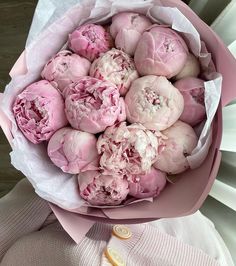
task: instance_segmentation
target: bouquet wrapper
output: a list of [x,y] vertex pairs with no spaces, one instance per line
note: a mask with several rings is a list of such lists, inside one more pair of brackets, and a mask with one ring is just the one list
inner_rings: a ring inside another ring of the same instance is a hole
[[[149,201],[143,201],[128,205],[121,208],[106,208],[102,209],[86,206],[76,209],[68,211],[52,203],[49,203],[52,210],[64,228],[76,243],[80,242],[84,236],[95,222],[118,223],[140,223],[168,217],[177,217],[191,214],[198,210],[204,201],[208,194],[216,177],[221,159],[220,145],[222,134],[222,108],[236,97],[236,62],[232,55],[220,39],[209,26],[204,23],[190,8],[181,1],[167,0],[161,1],[133,1],[137,8],[151,3],[166,7],[174,7],[179,9],[182,13],[194,26],[199,33],[207,48],[211,53],[217,72],[221,73],[223,78],[221,100],[213,122],[212,129],[213,140],[207,156],[203,163],[199,168],[193,169],[181,174],[181,178],[178,178],[175,183],[167,186],[164,193],[157,199],[150,203]],[[14,147],[14,135],[11,121],[4,112],[4,105],[3,94],[0,94],[0,102],[2,109],[0,107],[0,124],[11,146]],[[27,48],[17,60],[10,73],[11,78],[16,79],[27,74]],[[93,15],[96,17],[96,12],[102,7],[98,5],[106,6],[106,2],[110,4],[111,1],[91,1],[96,7]],[[78,4],[77,12],[88,12],[89,7],[81,1],[82,5]],[[69,8],[63,11],[64,6],[56,10],[60,16],[64,13],[68,12]],[[117,1],[119,7],[125,5],[125,1]],[[36,78],[33,72],[32,77],[32,81]],[[67,37],[62,34],[65,41]],[[59,23],[64,23],[62,19]],[[35,67],[35,73],[38,71]],[[121,10],[125,10],[124,6]]]

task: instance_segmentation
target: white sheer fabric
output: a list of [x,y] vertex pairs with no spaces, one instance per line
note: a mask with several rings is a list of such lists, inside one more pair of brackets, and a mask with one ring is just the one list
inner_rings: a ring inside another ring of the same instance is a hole
[[[234,0],[232,0],[225,8],[221,13],[215,20],[212,25],[212,27],[217,33],[224,41],[227,44],[225,45],[229,45],[236,40],[236,23],[235,19],[236,9],[236,1]],[[217,1],[217,3],[220,2],[222,1]]]
[[205,22],[210,25],[221,12],[230,1],[231,0],[191,0],[190,2],[189,0],[189,5]]
[[[208,198],[205,202],[201,210],[202,212],[212,220],[226,243],[236,264],[236,99],[223,109],[223,137],[221,146],[222,154],[222,161],[218,175]],[[211,0],[191,0],[189,3],[190,7],[206,22],[211,26],[222,39],[236,58],[236,0],[223,0],[219,1]],[[236,91],[236,84],[232,84],[232,86]]]

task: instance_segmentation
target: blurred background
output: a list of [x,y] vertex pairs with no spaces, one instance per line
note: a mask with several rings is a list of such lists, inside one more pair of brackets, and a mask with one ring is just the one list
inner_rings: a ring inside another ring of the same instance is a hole
[[[225,107],[224,116],[225,119],[224,128],[223,158],[219,173],[211,192],[201,209],[201,211],[213,221],[217,229],[224,239],[236,263],[236,125],[236,115],[232,116],[233,113],[236,114],[236,104]],[[37,4],[37,0],[20,1],[22,0],[0,0],[0,73],[0,92],[3,92],[6,85],[10,80],[8,73],[19,56],[24,49],[26,40],[33,16],[34,11]],[[218,1],[214,0],[195,0],[187,1],[185,2],[209,25],[217,32],[232,52],[236,55],[236,0],[223,0]],[[11,166],[9,154],[11,149],[0,127],[0,197],[6,194],[24,176]]]
[[[21,53],[24,49],[26,40],[31,23],[34,11],[37,4],[37,0],[20,1],[22,0],[0,0],[0,63],[0,92],[3,92],[6,85],[10,80],[9,74],[8,74],[13,65]],[[11,166],[10,160],[9,153],[11,149],[0,127],[0,197],[7,193],[20,179],[24,177],[21,173]]]

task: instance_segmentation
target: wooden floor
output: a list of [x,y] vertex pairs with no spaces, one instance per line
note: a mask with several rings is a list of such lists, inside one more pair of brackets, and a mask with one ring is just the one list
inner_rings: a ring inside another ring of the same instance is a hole
[[[0,92],[3,92],[6,85],[10,79],[8,74],[11,68],[16,60],[24,49],[25,43],[28,33],[33,15],[37,2],[36,0],[20,1],[22,0],[0,0]],[[10,160],[9,153],[11,149],[0,127],[0,197],[7,193],[23,176],[23,175],[11,166]]]

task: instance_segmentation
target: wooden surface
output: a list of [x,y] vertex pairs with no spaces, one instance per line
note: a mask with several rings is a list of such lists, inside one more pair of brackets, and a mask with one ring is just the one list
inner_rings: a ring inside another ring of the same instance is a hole
[[[37,2],[36,0],[20,1],[22,0],[0,0],[0,92],[4,92],[3,91],[6,85],[10,79],[8,74],[11,68],[21,53],[24,49],[26,40],[32,19],[33,15]],[[9,153],[11,149],[1,129],[0,130],[0,197],[9,191],[23,176],[23,175],[11,166],[10,161]]]

